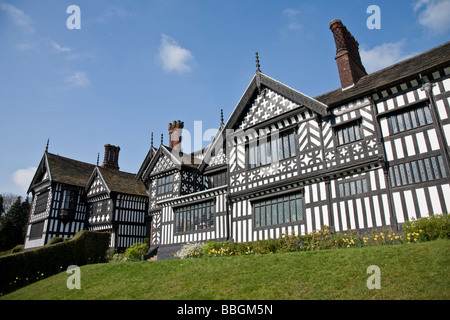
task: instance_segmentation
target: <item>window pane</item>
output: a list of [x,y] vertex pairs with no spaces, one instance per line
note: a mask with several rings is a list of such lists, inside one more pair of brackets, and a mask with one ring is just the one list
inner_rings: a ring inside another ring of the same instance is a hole
[[345,196],[349,196],[350,194],[350,189],[349,184],[348,182],[344,184],[345,194]]
[[283,138],[284,155],[284,159],[286,159],[290,157],[289,151],[289,147],[288,136],[286,135],[284,135]]
[[422,108],[418,108],[417,111],[418,121],[420,126],[424,125],[426,124],[424,114]]
[[417,169],[417,165],[415,161],[412,161],[411,163],[411,167],[413,172],[415,183],[417,183],[421,182],[418,167]]
[[266,143],[266,153],[267,163],[271,163],[272,162],[271,149],[271,143],[270,138]]
[[260,210],[261,212],[261,226],[266,226],[266,215],[265,206],[261,206]]
[[261,165],[265,165],[266,163],[266,142],[262,141],[260,146],[261,158]]
[[368,192],[368,190],[367,179],[363,179],[362,182],[363,192]]
[[276,139],[272,139],[271,142],[272,159],[272,162],[277,162],[278,160],[277,145],[277,141]]
[[447,175],[443,161],[442,157],[440,154],[437,158],[439,163],[440,171],[443,178],[446,178],[447,176]]
[[352,195],[356,194],[356,190],[355,181],[351,181],[353,182],[350,182],[350,189],[351,195]]
[[401,184],[400,174],[399,173],[398,166],[394,166],[394,172],[396,184],[398,186],[402,185]]
[[249,166],[250,168],[254,168],[255,166],[255,146],[252,144],[250,144],[249,149]]
[[349,141],[348,132],[347,128],[343,128],[342,133],[343,131],[343,135],[344,143],[348,143]]
[[355,135],[355,140],[357,140],[361,139],[360,134],[360,130],[359,125],[355,125],[354,127]]
[[404,165],[402,164],[399,165],[400,173],[403,186],[404,185],[408,184],[407,183],[407,179],[406,174],[404,167]]
[[429,180],[433,180],[433,174],[432,176],[431,166],[430,162],[428,158],[427,158],[425,159],[424,160],[425,166],[427,174]]
[[344,188],[343,184],[339,184],[339,193],[340,197],[344,197],[345,196],[344,192]]
[[344,140],[342,130],[338,130],[337,133],[338,139],[338,143],[341,144],[339,145],[344,144]]
[[357,180],[356,183],[356,192],[357,194],[361,194],[362,192],[362,187],[361,180]]
[[277,205],[276,200],[273,200],[272,203],[272,224],[277,224],[279,223],[278,220]]
[[403,121],[403,116],[404,115],[400,114],[398,116],[397,114],[398,129],[400,132],[405,130],[404,124]]
[[427,181],[426,173],[425,170],[422,160],[418,160],[417,162],[418,164],[420,174],[422,181],[423,182]]
[[297,221],[302,220],[302,205],[301,198],[298,197],[296,200],[296,211]]
[[354,126],[350,126],[348,127],[349,137],[349,142],[355,141],[354,128]]
[[404,119],[405,125],[405,129],[408,130],[412,128],[410,117],[410,113],[409,112],[405,112],[407,113],[404,113]]
[[416,114],[414,110],[412,110],[409,112],[411,119],[411,123],[413,128],[418,127],[418,123],[416,118]]
[[428,124],[433,123],[432,116],[428,105],[426,105],[425,107],[424,105],[424,110],[426,121]]
[[410,167],[410,163],[405,163],[405,168],[408,180],[408,183],[411,184],[413,183],[412,172]]
[[278,160],[280,160],[284,159],[283,154],[283,146],[282,137],[281,135],[278,139]]
[[[272,223],[272,217],[271,206],[266,203],[264,207],[266,211],[266,225],[271,225]],[[269,201],[270,203],[270,200]]]
[[391,116],[390,118],[392,126],[393,133],[397,133],[398,132],[396,118],[395,116]]
[[431,162],[435,179],[439,179],[440,177],[438,169],[438,165],[435,157],[432,157],[431,160]]
[[295,136],[293,131],[291,131],[289,135],[290,154],[290,156],[294,156],[296,155],[295,140]]
[[261,226],[260,225],[260,209],[259,207],[255,207],[254,209],[255,225],[257,227]]
[[290,218],[288,215],[289,221],[285,221],[287,222],[291,222],[296,221],[296,204],[295,199],[293,196],[292,199],[290,201]]

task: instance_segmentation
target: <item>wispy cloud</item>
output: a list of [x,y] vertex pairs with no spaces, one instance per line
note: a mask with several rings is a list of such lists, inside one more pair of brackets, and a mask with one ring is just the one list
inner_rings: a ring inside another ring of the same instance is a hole
[[36,167],[29,167],[25,169],[19,169],[14,172],[12,176],[13,181],[20,190],[21,192],[26,193],[33,177],[37,169]]
[[82,71],[77,71],[75,72],[74,72],[68,76],[67,76],[65,80],[67,84],[71,87],[87,87],[90,85],[90,81],[88,77],[86,72]]
[[34,33],[33,23],[31,18],[21,10],[15,6],[7,3],[0,3],[0,8],[8,14],[13,21],[15,25],[22,29],[23,32],[28,33]]
[[287,26],[288,29],[293,30],[297,30],[302,28],[302,26],[300,22],[300,16],[299,16],[301,11],[296,9],[295,9],[288,8],[283,10],[283,16],[286,17],[288,25]]
[[53,40],[50,40],[50,43],[53,49],[58,53],[66,52],[70,52],[72,50],[68,47],[64,47],[60,45]]
[[408,53],[404,51],[405,40],[401,41],[392,43],[385,43],[381,45],[375,47],[371,49],[367,49],[363,48],[360,51],[361,59],[368,73],[376,71],[406,59],[413,56],[418,53]]
[[134,15],[133,13],[126,11],[123,7],[111,6],[102,11],[97,19],[97,22],[102,23],[108,22],[110,20],[114,18],[124,19],[133,17]]
[[449,17],[450,9],[450,0],[419,0],[414,3],[413,7],[414,11],[419,13],[418,18],[419,23],[430,31],[440,34],[450,30],[450,21]]
[[157,58],[161,63],[162,67],[165,71],[183,73],[191,71],[194,58],[190,51],[178,45],[177,41],[170,37],[162,33],[161,37],[161,41]]

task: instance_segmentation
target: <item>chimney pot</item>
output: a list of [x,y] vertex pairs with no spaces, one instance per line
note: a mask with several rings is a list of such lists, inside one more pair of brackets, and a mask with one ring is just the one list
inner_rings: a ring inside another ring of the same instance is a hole
[[120,147],[111,145],[109,144],[105,144],[105,151],[104,160],[102,166],[103,168],[119,170],[118,160],[119,158]]
[[337,63],[341,84],[342,89],[344,89],[352,86],[361,78],[368,74],[367,73],[362,63],[359,52],[359,44],[339,19],[336,19],[330,22],[330,29],[333,34],[336,46],[336,55],[335,59]]
[[169,123],[168,127],[169,135],[169,148],[178,150],[179,152],[181,149],[182,130],[184,127],[184,122],[177,120],[178,121],[173,121],[173,123]]

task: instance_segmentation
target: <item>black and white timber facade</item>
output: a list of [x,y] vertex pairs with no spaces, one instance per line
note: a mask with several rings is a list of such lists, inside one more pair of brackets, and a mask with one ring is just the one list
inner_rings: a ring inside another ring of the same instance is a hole
[[120,148],[106,144],[105,149],[105,159],[102,166],[85,163],[50,153],[46,150],[28,191],[33,193],[33,199],[25,242],[25,250],[43,246],[53,237],[72,238],[78,231],[89,230],[107,232],[111,234],[110,247],[122,252],[134,243],[143,242],[149,238],[149,222],[146,218],[148,209],[148,197],[144,185],[136,181],[135,174],[119,171],[118,158]]
[[[279,237],[283,234],[304,234],[320,229],[325,225],[338,232],[389,227],[400,231],[404,222],[436,214],[447,214],[450,210],[450,42],[371,74],[367,74],[359,58],[358,43],[338,19],[329,24],[336,43],[336,60],[342,87],[314,98],[306,95],[261,72],[258,59],[256,72],[226,123],[222,122],[216,136],[208,147],[191,154],[181,152],[183,122],[169,123],[169,146],[151,147],[134,179],[143,185],[144,192],[128,192],[128,199],[134,203],[135,221],[127,220],[123,226],[136,226],[141,223],[145,230],[136,228],[126,235],[135,237],[131,242],[148,237],[152,248],[157,250],[158,259],[169,258],[186,243],[212,240],[253,241]],[[115,245],[123,234],[114,230],[114,221],[120,224],[117,212],[124,209],[119,203],[123,198],[107,192],[106,182],[101,168],[93,168],[83,191],[87,200],[81,210],[93,230],[105,229],[112,233]],[[37,179],[33,210],[44,188]],[[50,205],[57,187],[51,187],[56,189],[48,197]],[[120,244],[125,247],[132,243],[125,241]]]

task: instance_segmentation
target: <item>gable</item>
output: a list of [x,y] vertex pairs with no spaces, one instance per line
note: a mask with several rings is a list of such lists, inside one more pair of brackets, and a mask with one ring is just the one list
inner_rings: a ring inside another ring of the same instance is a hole
[[87,192],[87,196],[90,197],[96,196],[102,194],[107,193],[109,192],[107,187],[101,176],[98,171],[98,168],[96,168],[91,179],[91,182],[88,188]]
[[268,88],[264,88],[256,97],[251,105],[247,110],[244,116],[242,121],[238,125],[238,129],[246,129],[260,123],[280,115],[287,112],[301,107],[300,105]]
[[164,153],[161,153],[152,170],[151,171],[150,175],[154,175],[172,168],[176,167],[176,165],[171,159],[171,158]]
[[321,102],[287,86],[258,71],[253,78],[251,82],[241,98],[225,126],[226,129],[244,129],[298,108],[305,108],[319,115],[324,116],[329,113],[327,105]]

